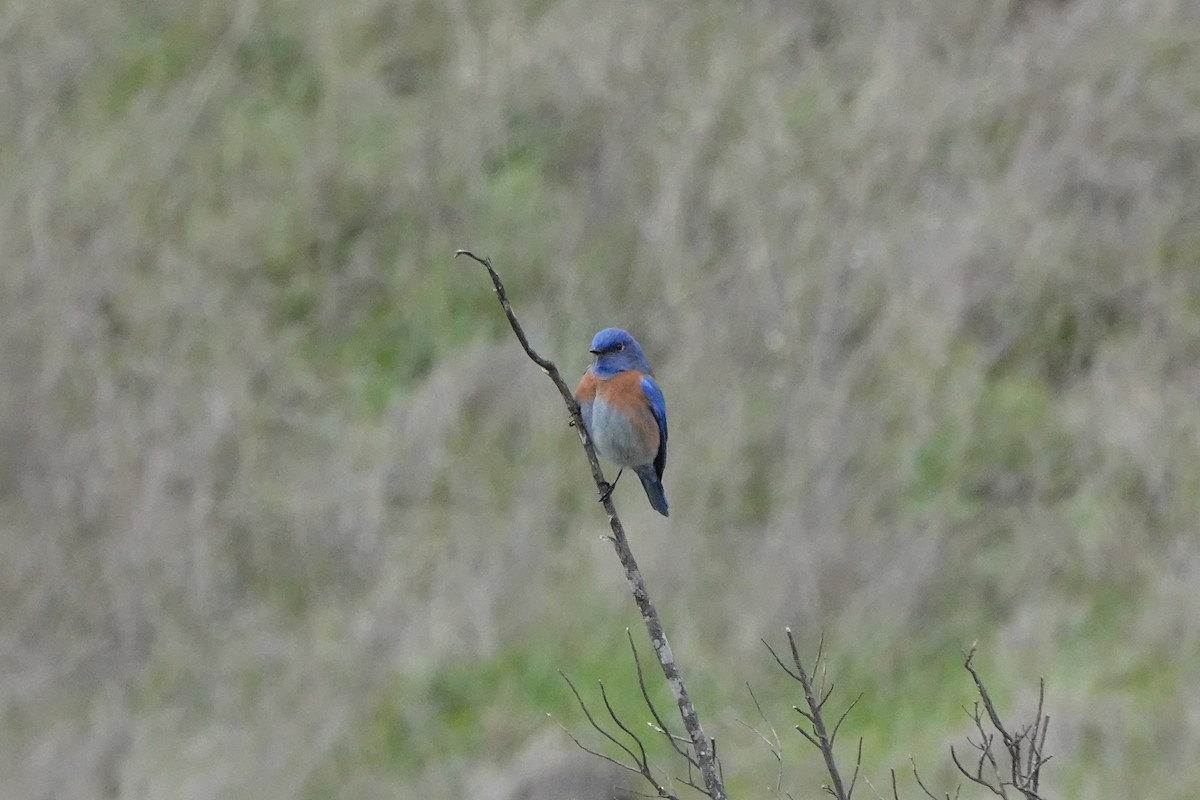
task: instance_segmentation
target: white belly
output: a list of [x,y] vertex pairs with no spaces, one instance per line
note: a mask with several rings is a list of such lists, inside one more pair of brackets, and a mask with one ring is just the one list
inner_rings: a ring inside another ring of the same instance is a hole
[[608,460],[621,467],[635,467],[652,463],[657,453],[657,442],[652,442],[649,447],[637,433],[628,416],[615,410],[610,406],[597,398],[593,405],[590,425],[588,429],[598,453]]

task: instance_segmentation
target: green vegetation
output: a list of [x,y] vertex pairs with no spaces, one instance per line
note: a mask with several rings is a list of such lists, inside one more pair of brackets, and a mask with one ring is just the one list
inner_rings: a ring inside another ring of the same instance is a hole
[[[1028,2],[659,3],[198,0],[12,0],[0,11],[0,289],[0,784],[19,797],[498,797],[566,761],[573,747],[546,714],[588,737],[559,669],[595,701],[595,680],[641,725],[623,629],[641,633],[564,409],[508,333],[485,274],[451,255],[460,246],[493,257],[536,345],[574,375],[595,330],[614,323],[634,330],[650,355],[671,407],[670,521],[657,518],[630,484],[616,498],[735,797],[760,795],[776,774],[744,684],[748,681],[783,736],[799,694],[760,646],[789,624],[810,645],[824,629],[840,698],[865,693],[845,736],[864,735],[867,775],[878,786],[914,754],[927,778],[952,789],[946,746],[967,734],[961,652],[974,642],[996,698],[1019,717],[1048,678],[1051,796],[1192,798],[1200,791],[1200,544],[1200,404],[1200,21],[1188,0]],[[819,763],[796,736],[785,740],[786,788],[803,797],[819,792]]]

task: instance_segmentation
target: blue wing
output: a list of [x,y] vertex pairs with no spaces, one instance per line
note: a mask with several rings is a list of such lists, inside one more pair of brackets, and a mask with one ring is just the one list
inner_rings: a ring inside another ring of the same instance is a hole
[[660,480],[664,471],[667,455],[667,445],[668,433],[665,398],[660,388],[651,376],[645,374],[641,380],[641,386],[650,405],[652,413],[657,422],[660,434],[660,446],[654,462],[655,470]]

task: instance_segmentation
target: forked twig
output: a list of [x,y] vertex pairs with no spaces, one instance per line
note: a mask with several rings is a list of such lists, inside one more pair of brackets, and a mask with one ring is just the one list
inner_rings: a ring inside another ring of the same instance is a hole
[[[807,727],[796,724],[795,729],[822,754],[831,784],[823,788],[836,800],[851,800],[861,767],[862,743],[861,737],[858,744],[854,770],[848,785],[844,780],[836,761],[834,747],[836,736],[849,711],[860,701],[861,695],[853,701],[841,715],[830,734],[824,719],[823,709],[833,690],[832,682],[826,690],[818,690],[802,660],[791,628],[785,628],[791,655],[791,667],[786,663],[764,639],[763,643],[777,663],[788,675],[801,684],[807,708],[792,706],[808,723]],[[813,674],[820,674],[824,679],[823,634],[818,647],[818,654],[813,666]]]
[[638,749],[636,753],[626,744],[618,739],[597,722],[575,686],[567,676],[559,672],[570,688],[586,718],[593,728],[627,755],[632,763],[624,762],[587,747],[568,729],[560,724],[577,746],[586,752],[615,765],[627,771],[639,774],[654,787],[657,796],[666,800],[679,800],[679,798],[664,787],[655,777],[648,761],[645,750],[639,738],[630,731],[618,717],[608,700],[602,682],[600,685],[601,693],[610,716],[621,730],[625,732],[634,742]]
[[[1039,682],[1039,696],[1035,720],[1012,734],[1004,724],[985,685],[972,662],[976,648],[972,647],[965,657],[964,667],[971,675],[980,699],[967,714],[971,718],[979,737],[979,741],[967,741],[979,753],[973,767],[967,767],[952,746],[951,751],[952,760],[961,774],[972,782],[986,788],[998,797],[1007,800],[1011,789],[1027,800],[1045,800],[1039,793],[1041,768],[1051,759],[1044,751],[1050,717],[1044,713],[1045,689],[1044,679]],[[997,734],[1002,744],[1006,765],[1002,766],[994,748]],[[987,722],[996,733],[989,733],[985,724],[985,714]]]
[[[638,756],[626,745],[617,739],[596,721],[574,684],[565,674],[560,671],[560,675],[570,688],[586,718],[593,728],[608,740],[623,751],[640,767],[641,763]],[[640,773],[641,769],[622,764],[625,768]],[[644,758],[644,748],[642,754]],[[607,759],[619,763],[612,759]]]

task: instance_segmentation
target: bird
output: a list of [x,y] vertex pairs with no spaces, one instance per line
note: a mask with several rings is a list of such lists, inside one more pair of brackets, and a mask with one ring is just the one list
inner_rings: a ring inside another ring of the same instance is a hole
[[608,499],[625,467],[631,468],[638,476],[652,507],[665,517],[669,515],[669,508],[662,482],[667,456],[668,429],[665,399],[640,344],[624,329],[609,327],[596,333],[589,349],[595,360],[585,371],[574,393],[584,425],[598,454],[621,468],[614,482],[606,488],[601,500]]

